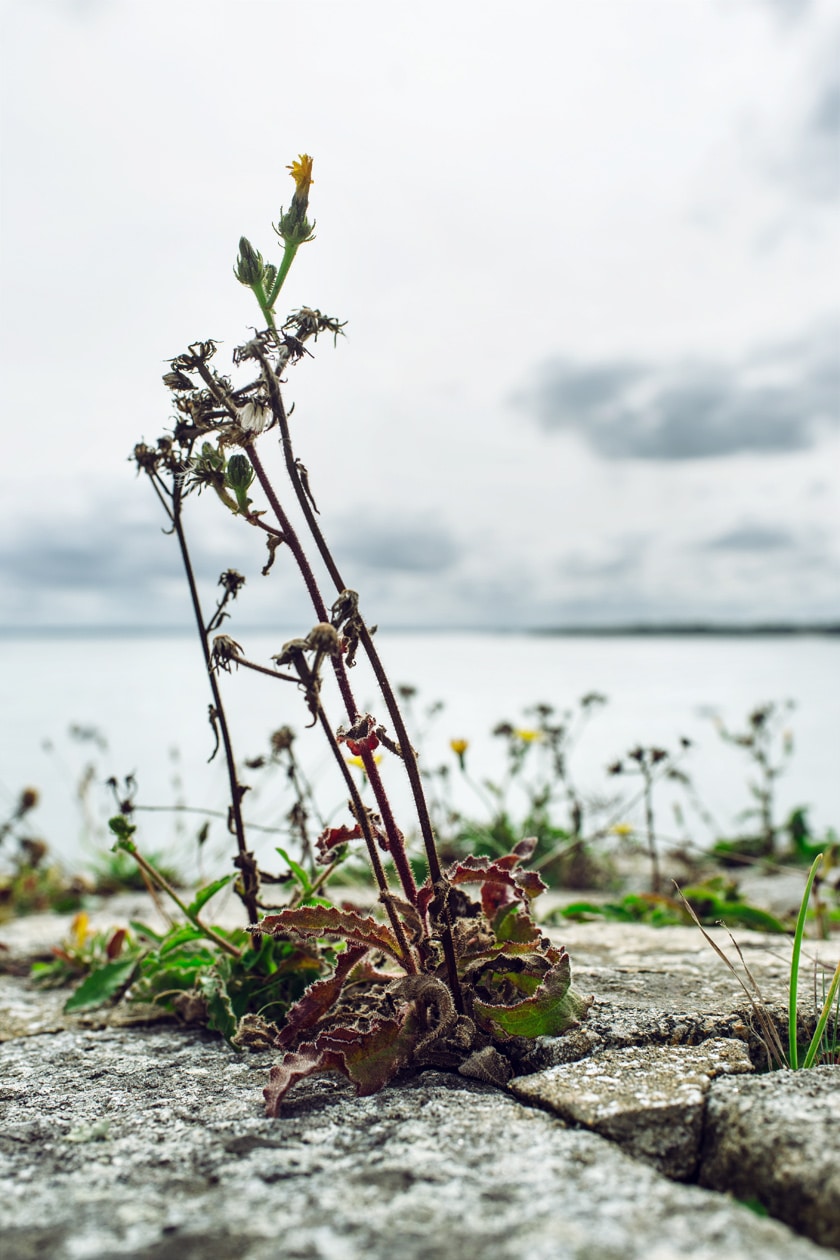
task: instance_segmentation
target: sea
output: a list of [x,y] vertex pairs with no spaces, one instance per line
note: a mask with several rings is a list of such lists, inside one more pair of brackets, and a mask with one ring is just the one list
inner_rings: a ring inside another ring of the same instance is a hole
[[[750,713],[772,702],[775,734],[772,749],[776,818],[806,806],[814,835],[840,825],[840,635],[574,634],[380,632],[378,649],[393,683],[414,690],[406,702],[406,720],[440,820],[451,809],[486,823],[501,801],[513,819],[523,815],[529,792],[551,777],[545,741],[530,740],[520,768],[511,774],[511,738],[492,734],[502,722],[526,733],[539,726],[535,705],[551,706],[550,721],[568,728],[567,771],[592,826],[642,827],[639,777],[606,771],[636,747],[661,747],[689,783],[665,779],[655,789],[656,825],[664,843],[708,846],[716,837],[749,833],[759,777],[746,747],[722,738],[721,725],[735,737],[748,731]],[[68,866],[85,867],[108,849],[107,819],[127,796],[137,805],[138,843],[203,878],[224,869],[232,847],[226,828],[226,771],[207,716],[211,698],[197,640],[188,634],[66,633],[5,635],[0,642],[0,824],[13,810],[23,788],[36,788],[39,804],[26,818],[26,832],[46,840],[53,854]],[[243,803],[254,846],[264,861],[277,845],[293,846],[286,817],[293,801],[286,771],[268,759],[271,731],[289,725],[303,780],[310,786],[310,828],[349,821],[343,784],[297,687],[238,668],[221,678],[242,781],[250,786]],[[410,797],[400,762],[384,752],[381,769],[402,828],[412,832]],[[249,659],[268,665],[290,634],[232,631]],[[360,711],[387,723],[387,713],[362,662],[351,675]],[[557,824],[569,817],[562,787],[555,781]],[[327,683],[324,701],[336,726],[343,716]],[[467,740],[463,771],[450,745],[452,740]],[[591,692],[604,698],[585,707],[579,702]]]

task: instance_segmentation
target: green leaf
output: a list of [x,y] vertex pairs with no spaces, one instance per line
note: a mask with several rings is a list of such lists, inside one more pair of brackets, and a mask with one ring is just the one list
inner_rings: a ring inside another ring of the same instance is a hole
[[571,969],[568,955],[563,952],[559,961],[547,972],[533,995],[513,1005],[497,1005],[478,1001],[474,1002],[474,1013],[487,1031],[510,1035],[532,1038],[543,1035],[557,1036],[576,1025],[589,1003],[571,987]]
[[197,987],[207,1003],[208,1015],[208,1026],[211,1030],[218,1031],[229,1043],[237,1030],[237,1020],[227,990],[220,976],[214,973],[201,978]]
[[159,952],[161,956],[170,953],[185,943],[205,938],[203,932],[193,924],[184,924],[171,932],[165,937],[160,946]]
[[64,1012],[69,1013],[101,1006],[121,991],[130,981],[137,966],[137,960],[132,958],[109,962],[89,974],[64,1005]]
[[312,886],[312,882],[307,874],[301,866],[289,856],[285,849],[276,845],[276,851],[288,865],[296,880],[305,894],[308,894]]
[[159,944],[165,939],[164,934],[156,932],[147,925],[137,920],[129,920],[129,926],[134,933],[139,936]]
[[204,905],[224,887],[228,885],[233,878],[232,874],[223,877],[214,881],[197,892],[195,897],[188,907],[188,913],[192,916],[197,916]]

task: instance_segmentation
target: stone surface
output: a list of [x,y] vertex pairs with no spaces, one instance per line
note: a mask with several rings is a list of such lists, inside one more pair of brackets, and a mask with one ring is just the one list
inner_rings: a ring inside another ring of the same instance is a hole
[[263,1118],[260,1093],[270,1056],[236,1056],[218,1041],[169,1029],[77,1030],[9,1041],[0,1048],[0,1223],[4,1260],[49,1256],[51,1260],[230,1260],[363,1260],[576,1260],[755,1260],[825,1260],[827,1252],[716,1192],[673,1183],[596,1134],[567,1128],[560,1120],[488,1087],[440,1072],[424,1072],[367,1099],[355,1099],[344,1084],[328,1077],[299,1085],[277,1121]]
[[712,1079],[720,1074],[753,1072],[746,1046],[737,1040],[710,1039],[697,1046],[642,1046],[601,1052],[580,1061],[512,1080],[509,1088],[518,1098],[548,1108],[570,1124],[581,1125],[618,1143],[626,1152],[650,1163],[667,1176],[684,1181],[694,1174],[698,1161],[707,1095]]
[[701,1184],[743,1197],[754,1196],[773,1214],[827,1246],[840,1247],[840,1066],[824,1066],[806,1071],[776,1073],[752,1079],[723,1080],[716,1082],[709,1099],[700,1176]]
[[[590,1124],[612,1139],[570,1126],[527,1102],[451,1075],[426,1073],[369,1100],[355,1100],[340,1082],[320,1079],[297,1087],[281,1122],[263,1120],[261,1094],[269,1059],[235,1056],[218,1041],[166,1027],[123,1030],[119,1023],[162,1018],[156,1010],[122,1005],[73,1017],[62,1013],[68,990],[36,991],[21,975],[26,963],[66,937],[72,917],[48,915],[0,924],[0,1059],[0,1225],[15,1232],[3,1236],[3,1260],[45,1255],[68,1260],[128,1255],[177,1260],[276,1256],[281,1237],[284,1256],[377,1259],[379,1254],[512,1260],[552,1257],[802,1256],[823,1254],[713,1191],[674,1185],[642,1159],[684,1177],[696,1146],[698,1116],[716,1117],[719,1098],[734,1107],[740,1078],[715,1080],[707,1092],[710,1056],[746,1067],[745,1048],[758,1066],[763,1059],[748,1001],[732,975],[695,929],[595,923],[566,925],[550,935],[571,950],[577,987],[596,996],[585,1023],[565,1037],[537,1039],[520,1072],[568,1065],[606,1094],[570,1114],[570,1124]],[[790,941],[738,932],[749,965],[779,1022],[784,1024]],[[767,1196],[768,1207],[808,1232],[820,1197],[803,1198],[813,1148],[807,1136],[799,1153],[778,1165],[783,1192]],[[91,914],[91,926],[102,930],[135,918],[162,925],[145,896],[116,897]],[[777,1131],[745,1120],[740,1140],[758,1174],[775,1166]],[[703,1158],[710,1184],[729,1189],[742,1156],[708,1137]],[[824,1170],[840,1165],[839,1125],[813,1124]],[[602,1071],[608,1053],[621,1065],[625,1098],[611,1114],[616,1091]],[[211,918],[231,926],[242,919],[237,904],[218,899]],[[805,949],[835,966],[836,945],[808,942]],[[752,1171],[736,1193],[757,1199]],[[724,931],[710,933],[734,959],[735,952]],[[706,1132],[727,1133],[726,1116]],[[688,1076],[673,1075],[674,1062],[689,1066]],[[822,1171],[836,1204],[838,1186]]]

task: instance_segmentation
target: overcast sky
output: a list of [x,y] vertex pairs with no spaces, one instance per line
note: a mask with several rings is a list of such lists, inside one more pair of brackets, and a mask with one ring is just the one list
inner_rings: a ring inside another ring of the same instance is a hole
[[[840,310],[840,12],[833,0],[496,0],[400,4],[390,0],[8,0],[3,6],[3,453],[0,469],[0,626],[188,623],[173,540],[162,535],[156,501],[126,459],[137,439],[153,440],[168,426],[172,403],[160,380],[166,361],[196,338],[218,337],[227,356],[259,314],[231,270],[241,232],[269,256],[278,252],[271,226],[294,188],[284,167],[301,151],[314,154],[316,241],[300,250],[280,306],[312,305],[348,321],[346,341],[322,343],[289,376],[297,452],[308,467],[325,528],[370,617],[384,625],[527,626],[669,620],[823,620],[840,618]],[[289,569],[262,580],[260,540],[205,495],[193,511],[198,569],[210,585],[231,564],[249,575],[239,618],[257,624],[305,616]]]

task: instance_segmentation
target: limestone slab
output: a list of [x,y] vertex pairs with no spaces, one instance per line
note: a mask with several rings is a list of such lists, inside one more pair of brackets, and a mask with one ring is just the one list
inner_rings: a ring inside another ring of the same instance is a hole
[[167,1029],[76,1030],[9,1041],[0,1048],[0,1224],[4,1260],[48,1256],[53,1260],[275,1260],[452,1260],[719,1260],[826,1260],[826,1251],[712,1191],[673,1183],[594,1133],[566,1128],[560,1120],[497,1090],[443,1072],[423,1072],[369,1098],[355,1099],[342,1081],[319,1079],[297,1086],[278,1121],[263,1117],[261,1091],[271,1056],[237,1056],[217,1040]]
[[695,1046],[639,1046],[597,1053],[583,1060],[512,1080],[509,1089],[519,1098],[548,1108],[568,1123],[583,1126],[618,1143],[627,1152],[650,1163],[667,1176],[683,1180],[693,1175],[698,1161],[707,1093],[712,1079],[720,1074],[752,1072],[752,1064],[743,1042],[717,1038]]
[[701,1184],[744,1197],[755,1197],[773,1214],[826,1246],[840,1247],[840,1066],[827,1065],[806,1071],[776,1072],[749,1080],[719,1080],[710,1091],[700,1173]]

